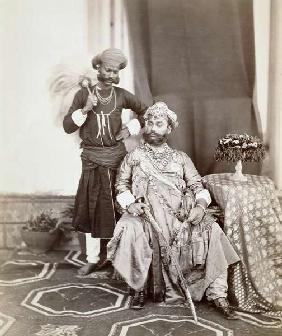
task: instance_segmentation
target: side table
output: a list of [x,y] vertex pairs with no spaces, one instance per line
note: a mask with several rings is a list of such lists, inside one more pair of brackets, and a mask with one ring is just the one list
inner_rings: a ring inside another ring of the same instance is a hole
[[278,198],[277,199],[274,184],[268,177],[252,175],[247,175],[247,182],[235,181],[231,179],[232,174],[224,174],[214,174],[203,177],[204,186],[208,189],[212,197],[224,213],[224,231],[241,259],[241,262],[231,267],[229,277],[230,301],[240,309],[254,313],[275,311],[280,309],[282,315],[282,214]]

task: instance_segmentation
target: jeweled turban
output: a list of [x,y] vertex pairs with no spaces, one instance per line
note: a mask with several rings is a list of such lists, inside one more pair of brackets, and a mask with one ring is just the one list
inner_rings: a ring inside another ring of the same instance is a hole
[[119,69],[123,69],[125,68],[127,64],[127,60],[123,53],[120,49],[114,48],[110,48],[105,50],[101,53],[95,56],[92,60],[92,65],[94,69],[98,69],[98,67],[101,63],[105,63],[114,66],[119,67]]
[[151,117],[155,118],[160,117],[165,117],[169,122],[173,130],[174,129],[179,126],[178,125],[177,117],[176,113],[169,109],[165,103],[163,102],[158,102],[148,108],[144,115],[144,119],[147,120]]

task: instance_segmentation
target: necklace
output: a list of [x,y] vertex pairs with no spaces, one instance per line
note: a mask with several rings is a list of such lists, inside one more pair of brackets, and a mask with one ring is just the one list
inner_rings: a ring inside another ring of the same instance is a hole
[[110,114],[116,110],[116,95],[115,90],[113,90],[114,100],[114,106],[112,110],[110,112],[106,113],[104,113],[101,109],[101,113],[97,113],[93,110],[94,115],[96,115],[97,122],[98,126],[98,132],[96,138],[101,137],[101,136],[106,134],[105,129],[105,127],[108,131],[110,138],[113,139],[111,132],[110,119]]
[[144,146],[145,151],[147,155],[148,156],[155,167],[160,170],[163,170],[173,158],[174,152],[174,150],[170,148],[167,144],[165,144],[160,148],[157,147],[155,148],[146,143]]
[[102,105],[108,105],[111,101],[113,96],[114,90],[114,89],[112,86],[111,91],[108,97],[102,97],[98,91],[98,88],[96,84],[95,91],[96,95],[99,101]]

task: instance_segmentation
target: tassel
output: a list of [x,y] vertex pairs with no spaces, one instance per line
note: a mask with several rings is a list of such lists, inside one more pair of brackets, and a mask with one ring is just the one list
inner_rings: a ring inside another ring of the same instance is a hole
[[107,123],[109,135],[112,141],[112,137],[110,123],[109,114],[106,115],[107,119]]
[[105,118],[103,111],[101,111],[102,126],[102,132],[104,136],[105,134],[105,129],[104,128],[106,127]]
[[101,137],[101,124],[100,115],[99,114],[95,115],[97,116],[98,132],[96,137],[97,139],[100,135]]

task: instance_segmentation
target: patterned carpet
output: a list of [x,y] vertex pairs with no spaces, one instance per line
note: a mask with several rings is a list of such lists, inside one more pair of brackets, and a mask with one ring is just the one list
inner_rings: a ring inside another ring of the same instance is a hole
[[77,269],[84,263],[79,252],[54,252],[43,255],[37,255],[24,251],[17,252],[5,251],[0,251],[1,266],[0,275],[0,335],[15,336],[21,335],[26,336],[116,336],[176,336],[189,335],[206,336],[210,335],[225,336],[282,335],[282,321],[278,319],[271,319],[260,315],[239,313],[239,321],[229,321],[223,318],[212,306],[205,302],[196,305],[199,321],[197,325],[193,322],[190,311],[182,306],[170,306],[148,302],[143,310],[139,311],[128,310],[128,299],[124,283],[112,279],[108,270],[83,277],[77,276]]

